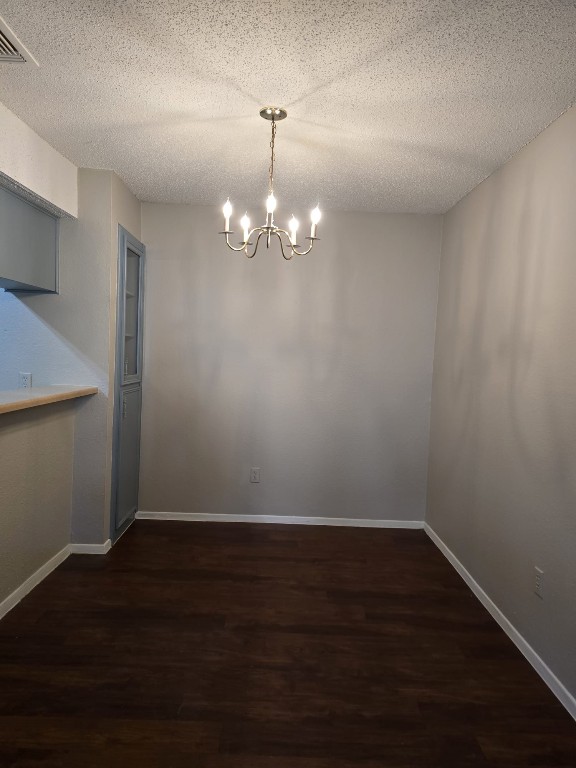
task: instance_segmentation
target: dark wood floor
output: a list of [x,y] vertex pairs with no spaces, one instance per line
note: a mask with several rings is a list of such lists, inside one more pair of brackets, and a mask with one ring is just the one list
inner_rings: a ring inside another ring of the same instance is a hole
[[182,523],[138,521],[107,556],[72,556],[0,623],[0,766],[56,768],[444,768],[476,766],[576,767],[576,725],[422,531]]

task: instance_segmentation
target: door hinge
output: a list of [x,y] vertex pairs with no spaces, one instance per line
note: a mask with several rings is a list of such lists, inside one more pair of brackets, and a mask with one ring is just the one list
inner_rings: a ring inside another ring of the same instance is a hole
[[123,419],[126,418],[127,412],[127,403],[126,398],[127,397],[123,396],[122,409],[122,417]]

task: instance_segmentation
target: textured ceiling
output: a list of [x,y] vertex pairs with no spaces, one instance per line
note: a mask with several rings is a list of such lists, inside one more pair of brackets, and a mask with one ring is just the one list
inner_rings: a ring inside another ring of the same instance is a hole
[[288,108],[288,119],[278,125],[276,187],[279,203],[297,201],[299,210],[320,201],[322,207],[378,211],[443,212],[576,101],[576,1],[550,0],[219,0],[3,0],[0,13],[41,64],[39,69],[10,64],[0,68],[0,100],[78,166],[115,169],[139,198],[146,201],[216,203],[227,198],[254,206],[265,198],[270,125],[258,116],[259,107],[270,102]]

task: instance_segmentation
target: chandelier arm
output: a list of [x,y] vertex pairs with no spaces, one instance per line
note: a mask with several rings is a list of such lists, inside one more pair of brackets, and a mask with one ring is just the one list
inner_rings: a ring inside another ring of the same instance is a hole
[[294,253],[300,256],[306,255],[307,254],[312,250],[315,238],[310,238],[311,242],[309,247],[307,249],[303,251],[299,251],[295,248],[291,249],[295,252]]
[[245,250],[245,246],[235,247],[234,246],[230,244],[229,238],[229,234],[232,234],[232,232],[224,232],[227,246],[232,250],[237,252]]
[[255,243],[254,248],[251,254],[248,253],[248,248],[246,244],[245,250],[245,254],[247,258],[252,259],[255,255],[258,248],[260,238],[261,238],[265,231],[260,227],[256,227],[250,232],[249,239],[250,241],[250,237],[254,232],[258,231],[258,236]]
[[290,246],[291,254],[287,256],[284,250],[284,244],[280,233],[285,233],[288,237],[288,233],[284,230],[280,229],[275,229],[274,234],[278,237],[280,245],[282,255],[285,260],[291,260],[294,254],[294,250],[290,242],[289,237],[288,239]]
[[[301,256],[305,255],[311,251],[315,240],[319,238],[306,238],[311,241],[309,246],[306,250],[302,251],[298,251],[294,245],[292,245],[288,231],[278,228],[277,227],[276,234],[280,232],[286,235],[291,249],[293,253]],[[279,235],[279,237],[281,244],[283,243]]]
[[[310,245],[305,251],[299,251],[291,242],[290,235],[286,230],[279,228],[272,229],[268,227],[255,227],[249,232],[248,241],[238,247],[233,246],[230,242],[229,235],[234,233],[230,231],[223,232],[228,248],[236,252],[244,252],[246,257],[250,259],[254,257],[258,248],[259,242],[263,234],[277,235],[279,241],[282,255],[285,260],[291,260],[295,254],[301,256],[308,254],[313,249],[314,241],[318,239],[310,237]],[[252,253],[247,252],[251,236],[258,231],[258,235]],[[287,255],[285,249],[285,245],[281,235],[285,235],[292,255]]]

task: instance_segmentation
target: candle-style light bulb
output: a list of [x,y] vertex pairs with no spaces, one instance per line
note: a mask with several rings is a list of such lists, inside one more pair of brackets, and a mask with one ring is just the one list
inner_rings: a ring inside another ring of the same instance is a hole
[[229,199],[228,198],[223,207],[223,212],[225,219],[225,231],[228,232],[230,228],[230,219],[233,209]]
[[321,212],[318,205],[311,212],[311,236],[312,238],[316,237],[316,227],[321,218]]
[[267,210],[266,225],[267,227],[272,228],[273,226],[273,213],[276,207],[276,199],[271,191],[266,201],[266,212]]
[[288,225],[290,232],[290,241],[292,245],[296,245],[296,235],[299,225],[298,221],[293,214]]
[[243,229],[243,242],[247,244],[248,240],[250,227],[250,220],[246,212],[245,215],[241,218],[240,223]]

